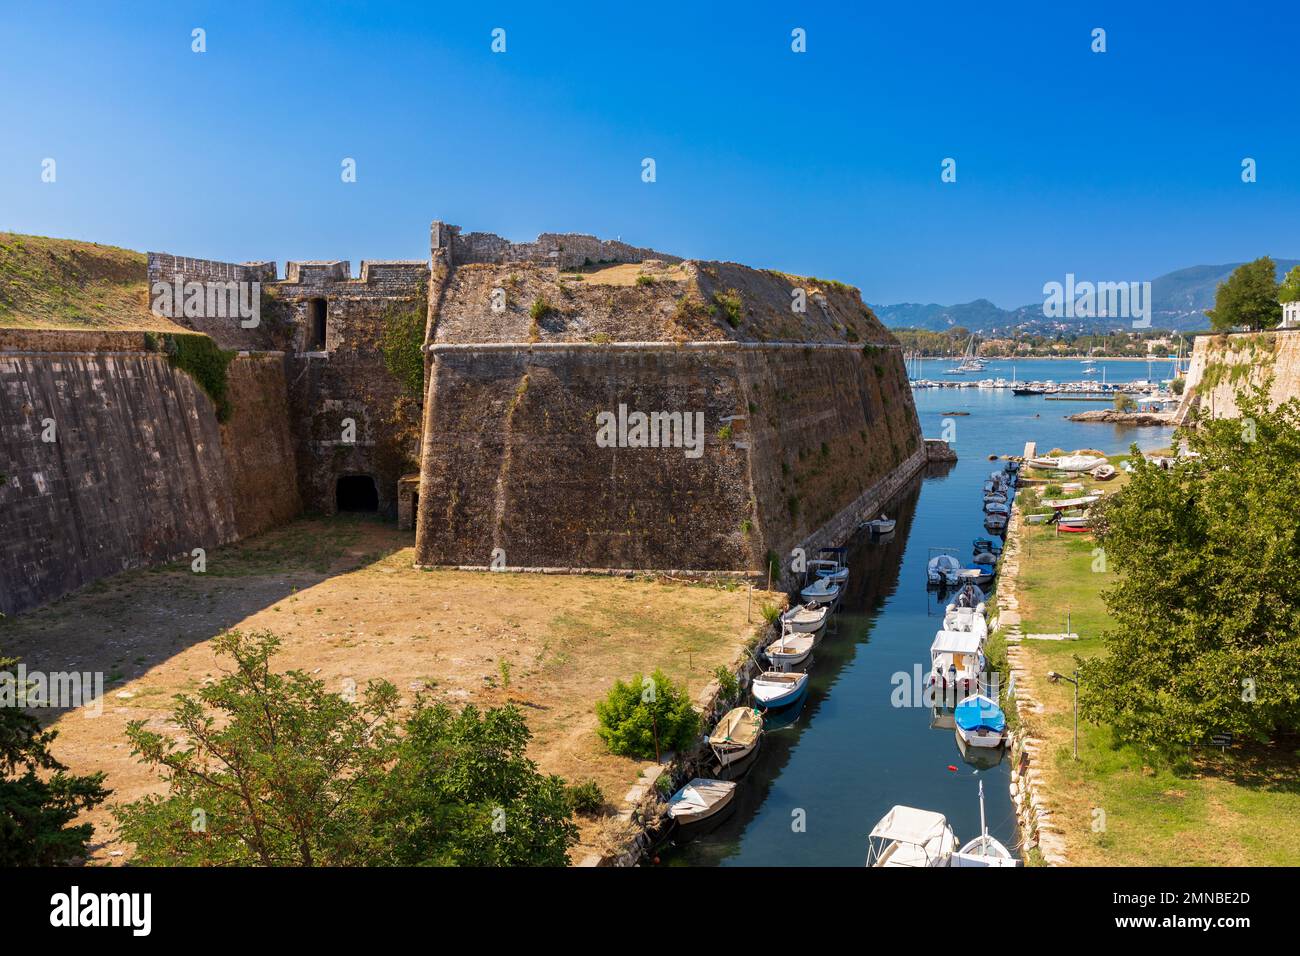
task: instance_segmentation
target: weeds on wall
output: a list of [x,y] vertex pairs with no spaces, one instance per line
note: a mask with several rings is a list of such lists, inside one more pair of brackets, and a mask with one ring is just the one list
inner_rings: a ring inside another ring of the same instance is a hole
[[228,422],[234,407],[229,399],[227,369],[237,352],[220,349],[212,339],[202,334],[182,334],[167,334],[163,341],[163,347],[172,366],[185,372],[196,381],[213,402],[218,422]]
[[425,296],[423,290],[408,303],[394,304],[384,311],[380,344],[386,368],[393,377],[400,383],[407,394],[416,399],[422,398],[424,382],[424,360],[423,351],[426,311],[424,306]]

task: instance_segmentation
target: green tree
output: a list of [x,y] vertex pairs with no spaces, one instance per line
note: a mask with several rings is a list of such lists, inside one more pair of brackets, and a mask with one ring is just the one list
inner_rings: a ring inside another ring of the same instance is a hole
[[597,732],[612,753],[649,759],[656,758],[656,742],[660,753],[680,749],[690,744],[699,731],[700,720],[684,690],[675,685],[662,671],[656,670],[649,678],[638,674],[628,683],[617,681],[604,700],[597,703],[596,711],[599,722]]
[[471,704],[457,714],[443,705],[421,706],[408,722],[393,771],[385,782],[376,812],[379,859],[389,865],[564,866],[578,833],[571,819],[574,805],[562,778],[542,775],[525,755],[530,734],[520,711],[513,706],[491,709],[481,715]]
[[25,695],[27,689],[18,686],[14,672],[18,659],[0,657],[0,682],[4,695],[13,699],[0,704],[0,867],[63,865],[86,855],[86,846],[94,831],[90,824],[68,826],[78,814],[99,804],[110,794],[103,786],[103,773],[81,776],[67,774],[67,768],[52,756],[49,749],[57,732],[41,730],[39,721],[27,709],[16,705]]
[[1250,331],[1275,327],[1281,320],[1282,315],[1276,280],[1276,267],[1271,257],[1265,256],[1237,268],[1217,289],[1215,307],[1206,313],[1214,329],[1223,331],[1242,326]]
[[1300,264],[1290,270],[1284,278],[1278,290],[1278,302],[1287,302],[1300,300]]
[[328,693],[323,682],[301,672],[273,673],[269,661],[281,643],[273,634],[229,632],[214,640],[218,653],[233,659],[235,669],[194,696],[178,695],[172,719],[183,735],[180,743],[133,722],[127,729],[135,754],[164,773],[168,791],[114,809],[124,838],[138,847],[135,862],[146,865],[367,865],[564,863],[565,850],[575,839],[561,780],[541,777],[522,754],[529,734],[516,709],[491,710],[481,717],[472,707],[458,715],[419,699],[405,724],[398,719],[399,695],[389,682],[373,681],[359,694]]
[[1127,486],[1110,499],[1097,525],[1100,541],[1118,582],[1104,595],[1115,626],[1104,634],[1107,656],[1081,661],[1081,708],[1087,719],[1112,725],[1120,737],[1150,751],[1169,753],[1204,742],[1211,733],[1226,731],[1263,740],[1300,729],[1300,555],[1300,402],[1293,400],[1270,412],[1263,389],[1237,397],[1242,419],[1209,420],[1198,416],[1187,438],[1196,454],[1163,471],[1134,452],[1135,469]]

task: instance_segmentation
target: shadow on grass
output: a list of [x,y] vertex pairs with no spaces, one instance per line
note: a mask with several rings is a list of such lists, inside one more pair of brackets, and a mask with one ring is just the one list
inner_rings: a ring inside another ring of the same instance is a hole
[[[399,532],[393,523],[367,515],[348,514],[331,517],[304,517],[242,542],[209,551],[203,573],[192,570],[190,558],[127,572],[100,580],[51,603],[0,622],[0,654],[20,658],[30,671],[102,674],[105,694],[191,647],[204,643],[257,613],[333,577],[380,562],[411,544],[409,533]],[[71,708],[47,707],[33,710],[45,723],[55,720]]]

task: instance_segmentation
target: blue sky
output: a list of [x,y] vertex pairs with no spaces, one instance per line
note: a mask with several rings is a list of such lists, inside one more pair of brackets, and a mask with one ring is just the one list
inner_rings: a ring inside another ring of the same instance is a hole
[[[44,4],[0,10],[0,80],[8,94],[0,142],[0,228],[220,259],[351,259],[425,257],[431,218],[524,240],[544,231],[584,231],[699,258],[724,259],[853,282],[871,302],[992,300],[1005,308],[1041,300],[1042,284],[1070,273],[1092,280],[1146,279],[1188,265],[1300,255],[1300,127],[1295,112],[1300,17],[1295,4],[972,3],[826,4],[425,4]],[[1258,182],[1241,183],[1242,158],[1258,161]],[[807,30],[807,53],[790,52],[794,27]],[[190,52],[194,27],[206,29],[207,53]],[[946,156],[957,161],[957,183],[939,181]],[[491,30],[506,29],[506,53],[491,53]],[[343,158],[357,161],[357,183],[340,181]],[[1106,29],[1106,53],[1089,50],[1094,27]],[[56,159],[57,182],[41,183],[41,162]],[[644,157],[656,160],[657,182],[640,181]]]

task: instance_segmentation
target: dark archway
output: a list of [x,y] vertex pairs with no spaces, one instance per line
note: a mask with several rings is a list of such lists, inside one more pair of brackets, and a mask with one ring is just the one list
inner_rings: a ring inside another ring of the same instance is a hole
[[378,512],[378,493],[374,478],[369,475],[350,475],[338,477],[336,485],[336,510],[340,512]]

